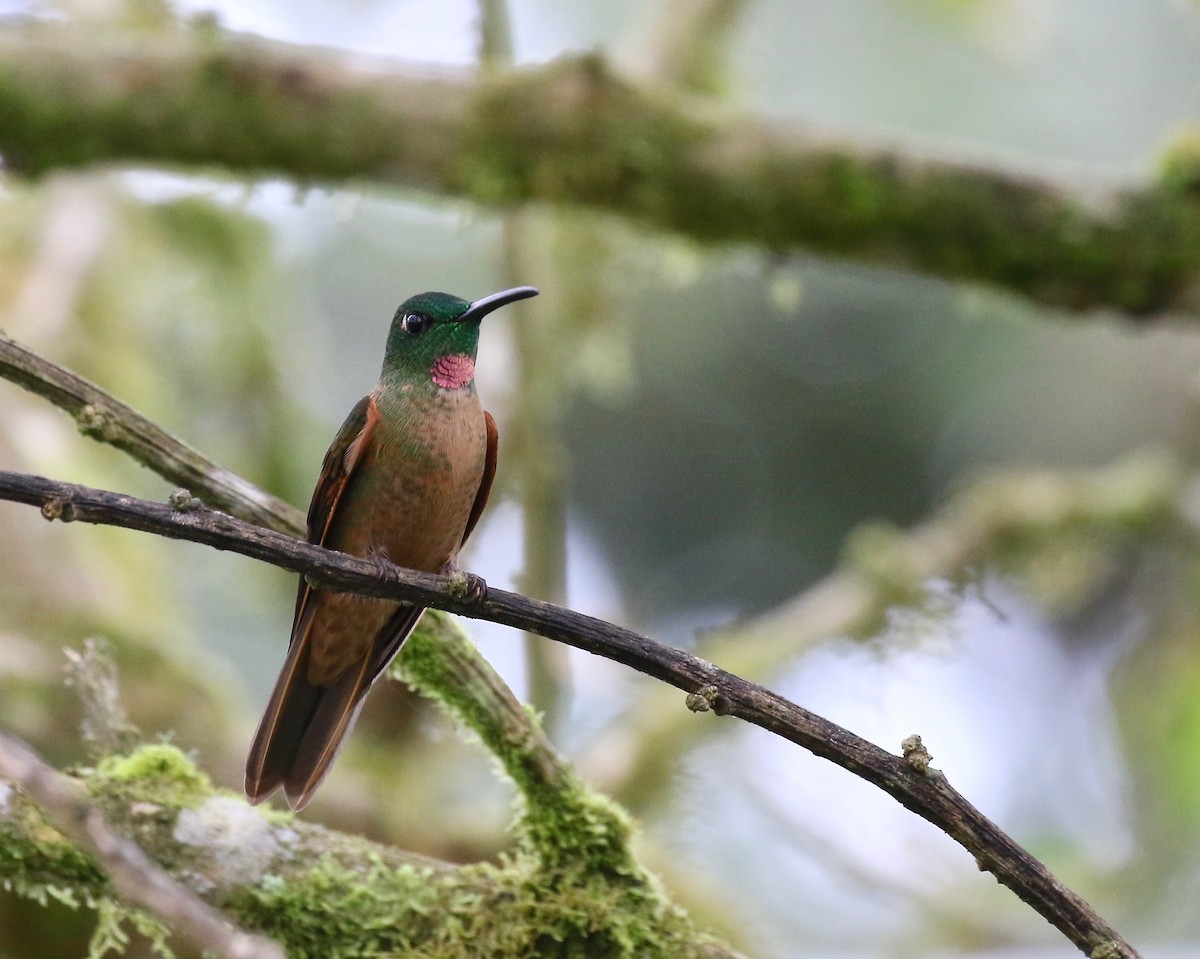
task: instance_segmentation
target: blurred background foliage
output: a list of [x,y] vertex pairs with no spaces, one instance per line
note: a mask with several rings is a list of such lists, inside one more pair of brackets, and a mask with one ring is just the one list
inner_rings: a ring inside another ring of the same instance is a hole
[[[837,565],[848,533],[864,521],[919,522],[973,475],[996,467],[1094,468],[1153,445],[1196,459],[1198,336],[1171,319],[1135,329],[1117,317],[1053,315],[999,294],[825,260],[748,248],[705,248],[595,214],[535,208],[504,216],[417,194],[114,167],[29,180],[0,176],[0,316],[7,333],[94,380],[221,463],[298,505],[306,505],[322,454],[346,411],[373,384],[394,305],[417,290],[442,289],[472,298],[517,282],[539,284],[544,295],[485,324],[478,387],[501,427],[499,490],[464,563],[496,585],[516,585],[723,660],[747,627],[788,640],[787,602]],[[1200,661],[1197,552],[1184,535],[1146,543],[1076,536],[1041,545],[1021,569],[981,569],[966,591],[931,582],[923,608],[896,612],[878,636],[837,637],[791,650],[758,680],[889,748],[917,730],[956,785],[1152,956],[1194,955],[1200,938]],[[867,785],[755,730],[694,718],[651,743],[639,709],[656,685],[615,666],[472,623],[486,656],[546,713],[551,735],[588,778],[629,805],[641,821],[644,857],[696,914],[756,956],[1071,956],[1072,947],[940,834]],[[706,69],[673,77],[755,112],[921,142],[950,141],[1108,182],[1148,179],[1167,140],[1200,123],[1200,9],[1170,0],[762,0],[726,6]],[[133,720],[191,750],[220,784],[238,789],[243,751],[287,642],[294,578],[248,560],[114,529],[48,526],[31,509],[0,503],[0,721],[62,765],[82,761],[77,706],[61,680],[62,648],[99,634],[114,643]],[[308,816],[454,861],[493,856],[505,847],[512,794],[486,756],[396,683],[373,692],[363,723]],[[288,40],[460,65],[477,57],[475,3],[187,0],[178,14],[213,12],[224,26]],[[667,70],[672,4],[510,0],[514,58],[522,64],[597,47],[631,72]],[[165,484],[112,450],[81,439],[66,416],[0,382],[0,465],[162,500]],[[1,901],[0,957],[81,955],[89,923],[13,900]],[[156,4],[8,2],[0,16],[157,18]]]

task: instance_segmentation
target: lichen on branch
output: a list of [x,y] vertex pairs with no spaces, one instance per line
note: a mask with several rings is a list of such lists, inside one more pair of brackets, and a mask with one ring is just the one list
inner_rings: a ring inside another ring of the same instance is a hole
[[88,32],[41,24],[0,29],[0,152],[8,169],[34,176],[59,167],[106,163],[145,163],[242,176],[283,175],[299,181],[411,187],[499,208],[536,201],[603,210],[708,242],[748,243],[770,251],[797,249],[1002,288],[1049,306],[1077,310],[1108,308],[1139,316],[1175,310],[1195,313],[1200,265],[1200,202],[1177,152],[1158,182],[1113,186],[1031,170],[1005,169],[986,159],[842,134],[801,122],[771,121],[617,74],[600,55],[564,58],[540,67],[482,74],[420,70],[214,30],[174,30],[154,36]]

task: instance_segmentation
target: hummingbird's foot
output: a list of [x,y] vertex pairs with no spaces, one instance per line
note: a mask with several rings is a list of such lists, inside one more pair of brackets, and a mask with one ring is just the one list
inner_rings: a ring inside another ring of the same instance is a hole
[[385,553],[379,550],[372,549],[368,551],[366,558],[376,567],[376,575],[380,582],[386,583],[391,579],[392,573],[396,566]]
[[488,588],[485,580],[476,574],[464,571],[448,564],[443,573],[450,575],[450,588],[455,597],[469,603],[476,603],[486,598]]

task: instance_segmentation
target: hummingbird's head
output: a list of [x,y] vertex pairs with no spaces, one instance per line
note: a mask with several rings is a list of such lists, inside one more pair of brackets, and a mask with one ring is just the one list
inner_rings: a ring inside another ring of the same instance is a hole
[[427,292],[409,298],[397,309],[390,328],[383,366],[383,376],[398,373],[406,377],[425,375],[441,389],[455,389],[469,385],[474,380],[474,364],[478,345],[480,322],[484,316],[505,304],[536,295],[538,290],[528,285],[493,294],[472,303],[447,293]]

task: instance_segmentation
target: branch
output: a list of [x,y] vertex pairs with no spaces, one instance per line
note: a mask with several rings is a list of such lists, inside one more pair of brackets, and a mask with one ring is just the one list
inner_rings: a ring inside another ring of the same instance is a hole
[[[306,574],[318,585],[413,601],[530,630],[629,665],[689,692],[689,707],[736,715],[791,740],[871,781],[960,842],[986,867],[1085,951],[1104,943],[1127,957],[1137,954],[1084,903],[953,790],[913,745],[908,763],[765,690],[694,657],[599,620],[513,594],[493,590],[483,602],[463,602],[459,581],[395,568],[383,577],[374,563],[334,553],[206,509],[185,491],[175,491],[171,507],[38,478],[0,472],[0,497],[40,505],[46,518],[112,523],[232,550]],[[543,864],[583,855],[582,869],[612,864],[623,822],[600,814],[581,794],[576,781],[485,664],[467,670],[464,663],[479,657],[445,633],[437,641],[425,643],[416,635],[400,665],[407,675],[442,699],[482,736],[518,784],[531,807],[541,805],[573,822],[567,837],[592,836],[600,854],[577,840],[573,848],[532,820],[532,840]],[[37,357],[42,375],[52,381],[73,375]],[[877,574],[896,585],[891,564],[876,564]],[[201,479],[206,483],[216,467],[202,459]],[[1125,505],[1144,520],[1145,502]],[[37,388],[38,393],[58,401],[58,390]],[[1026,507],[1047,501],[1042,489]],[[127,424],[135,435],[144,419]],[[27,377],[36,388],[42,380],[31,372]],[[117,414],[129,409],[117,403]]]
[[177,883],[145,855],[140,847],[115,832],[97,807],[88,802],[83,785],[51,769],[26,743],[0,732],[0,776],[25,791],[58,828],[98,862],[118,895],[125,901],[139,907],[159,919],[199,949],[225,959],[285,959],[282,950],[269,940],[230,928],[221,915]]
[[73,416],[82,434],[121,450],[169,481],[189,489],[202,491],[207,501],[215,507],[236,514],[260,526],[298,534],[304,530],[304,517],[297,509],[212,462],[88,380],[37,355],[0,331],[0,376],[44,398]]
[[131,724],[120,700],[112,649],[105,639],[94,637],[84,639],[82,652],[70,648],[64,650],[67,659],[66,685],[74,687],[84,711],[80,731],[88,756],[93,759],[128,751],[136,745],[141,737],[137,727]]
[[382,572],[376,562],[329,551],[203,508],[197,501],[174,498],[181,508],[47,479],[0,471],[0,498],[39,506],[45,518],[120,526],[240,553],[307,576],[315,586],[425,605],[526,630],[626,665],[687,692],[690,710],[736,716],[799,745],[875,785],[962,844],[977,860],[1088,955],[1103,946],[1113,955],[1135,959],[1139,954],[1081,899],[964,798],[931,765],[918,737],[906,742],[903,758],[892,754],[768,690],[688,654],[590,616],[505,591],[490,589],[482,599],[465,598],[462,577],[443,577],[392,567]]
[[[852,532],[845,546],[840,567],[775,609],[752,620],[703,635],[696,649],[701,656],[720,657],[729,670],[751,679],[769,676],[816,644],[831,637],[875,635],[886,627],[889,610],[901,605],[917,609],[928,599],[930,582],[964,585],[975,579],[979,570],[1025,558],[1030,550],[1082,531],[1122,538],[1163,526],[1178,509],[1179,467],[1168,458],[1142,452],[1101,470],[1070,474],[1048,471],[994,472],[966,485],[924,522],[902,531],[883,523],[864,524]],[[621,769],[619,781],[604,781],[603,787],[635,810],[672,775],[671,758],[697,736],[694,726],[669,708],[669,692],[658,691],[635,704],[622,725],[638,732],[637,754]]]
[[287,175],[300,182],[372,182],[463,197],[494,208],[535,201],[602,209],[707,242],[748,242],[770,250],[800,249],[1003,288],[1049,306],[1080,310],[1109,307],[1136,315],[1197,308],[1194,296],[1200,271],[1200,204],[1196,196],[1200,156],[1191,147],[1177,152],[1158,183],[1131,190],[1085,182],[1074,172],[1052,176],[1004,169],[975,157],[900,147],[793,122],[788,125],[724,110],[654,84],[639,86],[613,73],[600,57],[565,58],[539,68],[490,75],[410,69],[207,29],[154,37],[88,33],[43,24],[0,30],[0,149],[7,168],[33,175],[53,168],[111,162],[141,162],[254,175]]
[[[94,796],[85,813],[91,823],[100,807],[115,830],[137,836],[139,845],[183,888],[276,939],[292,956],[442,955],[452,951],[497,957],[531,955],[552,938],[571,955],[616,940],[646,943],[648,954],[693,959],[746,959],[698,930],[641,871],[598,875],[558,863],[551,871],[520,845],[498,864],[454,865],[329,830],[286,814],[248,806],[242,797],[214,790],[211,783],[175,746],[153,743],[68,777],[42,767],[41,775],[70,796]],[[2,879],[22,893],[41,898],[53,894],[69,901],[102,901],[112,890],[95,864],[43,821],[41,794],[0,788],[0,851]],[[147,888],[161,884],[154,866],[140,873]],[[114,835],[112,840],[129,851],[132,844]],[[0,776],[22,772],[4,764]]]

